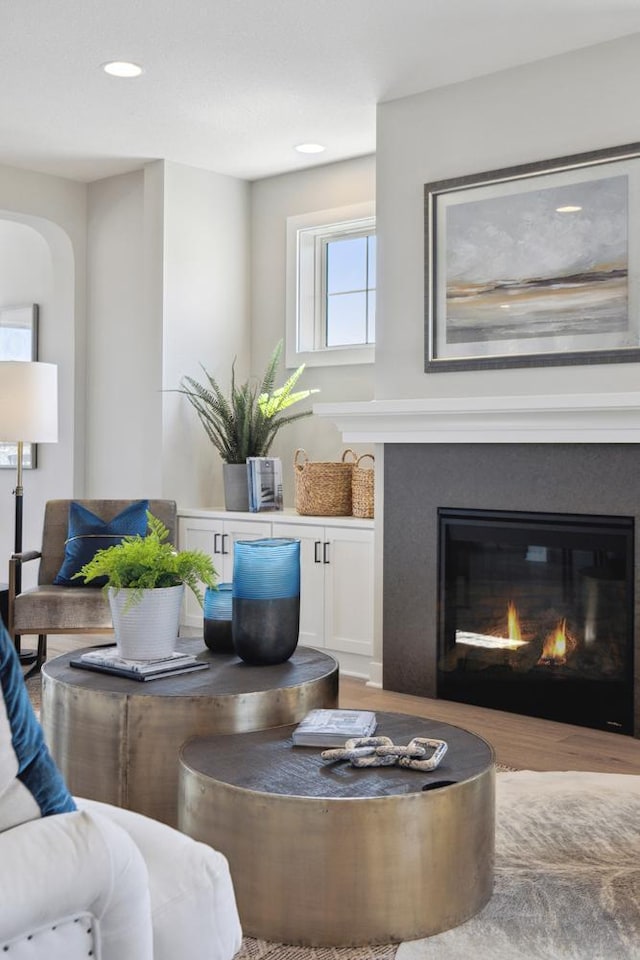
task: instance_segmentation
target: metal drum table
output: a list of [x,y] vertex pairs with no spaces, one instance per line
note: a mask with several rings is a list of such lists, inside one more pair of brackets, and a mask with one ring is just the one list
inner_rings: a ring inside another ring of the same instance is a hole
[[492,748],[478,736],[448,724],[400,714],[378,713],[378,734],[388,735],[395,744],[407,744],[414,736],[445,740],[449,749],[438,769],[427,773],[393,766],[357,768],[347,764],[325,765],[318,748],[292,747],[292,725],[253,733],[192,739],[181,749],[180,760],[179,826],[182,831],[219,849],[229,860],[244,934],[266,940],[315,946],[393,942],[430,936],[460,924],[478,912],[490,898],[493,888],[495,767]]
[[178,753],[183,742],[196,735],[237,733],[297,722],[312,708],[337,706],[338,690],[338,665],[334,658],[319,651],[299,646],[289,660],[273,666],[250,667],[233,654],[214,654],[205,648],[203,639],[179,641],[179,650],[194,654],[209,664],[209,669],[145,682],[70,667],[70,661],[85,651],[79,650],[47,661],[42,669],[42,723],[48,745],[73,794],[128,808],[175,826],[177,821]]

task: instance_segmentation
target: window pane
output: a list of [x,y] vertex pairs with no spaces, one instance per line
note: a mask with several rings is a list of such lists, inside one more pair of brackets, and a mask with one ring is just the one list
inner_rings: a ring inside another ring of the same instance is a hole
[[365,289],[367,273],[367,237],[357,237],[349,239],[329,242],[326,249],[327,259],[327,293],[332,294]]
[[377,285],[376,282],[376,237],[375,234],[368,237],[368,287],[371,289],[375,289]]
[[365,292],[361,293],[350,293],[334,295],[327,298],[327,347],[359,344],[366,343],[366,320],[367,298]]
[[376,308],[376,291],[370,291],[368,298],[368,336],[367,343],[375,343],[375,330]]

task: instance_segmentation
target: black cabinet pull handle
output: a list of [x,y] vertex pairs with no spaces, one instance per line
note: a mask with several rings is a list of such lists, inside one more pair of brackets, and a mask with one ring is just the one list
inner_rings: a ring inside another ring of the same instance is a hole
[[226,549],[226,545],[225,541],[226,541],[229,535],[227,534],[222,534],[222,554],[224,555],[228,555],[228,550]]
[[218,546],[218,541],[222,534],[218,533],[214,533],[214,546],[213,551],[215,556],[216,555],[220,553],[219,544]]
[[329,564],[330,562],[328,555],[329,543],[328,541],[325,541],[323,545],[323,564]]
[[314,562],[319,563],[321,562],[319,554],[320,547],[321,545],[321,541],[317,540],[314,543]]

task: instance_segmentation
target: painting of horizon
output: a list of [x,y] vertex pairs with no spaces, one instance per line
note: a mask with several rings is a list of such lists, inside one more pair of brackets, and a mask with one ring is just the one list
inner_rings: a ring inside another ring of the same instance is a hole
[[616,335],[621,346],[634,342],[629,327],[628,292],[628,176],[622,175],[448,205],[446,212],[446,343],[451,344],[507,340]]

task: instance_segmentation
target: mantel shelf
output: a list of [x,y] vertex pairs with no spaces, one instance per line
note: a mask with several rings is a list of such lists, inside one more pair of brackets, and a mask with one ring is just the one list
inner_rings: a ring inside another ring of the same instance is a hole
[[314,404],[314,414],[336,423],[346,443],[640,443],[640,392],[576,394],[541,396],[424,398],[341,403]]

